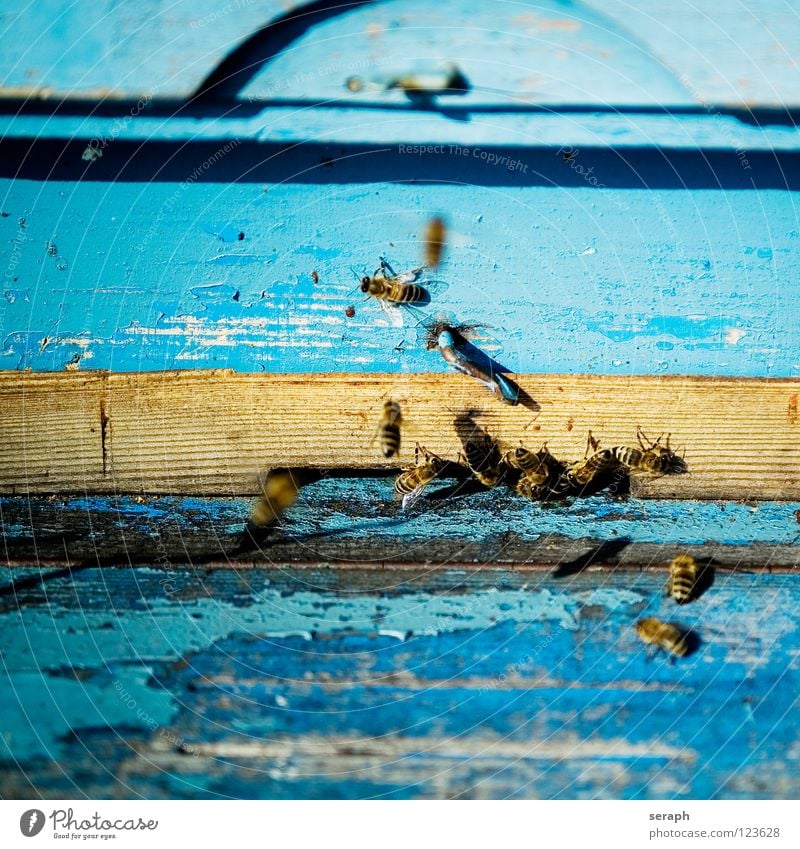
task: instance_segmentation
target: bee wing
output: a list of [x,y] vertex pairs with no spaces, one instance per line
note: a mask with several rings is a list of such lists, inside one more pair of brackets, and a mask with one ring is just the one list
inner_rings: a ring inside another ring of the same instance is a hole
[[394,275],[394,280],[399,283],[406,284],[416,282],[422,274],[424,270],[423,266],[418,268],[413,269]]
[[449,284],[440,279],[433,279],[431,280],[424,280],[421,284],[428,292],[431,298],[439,298],[448,290]]
[[373,299],[376,300],[382,312],[385,314],[390,325],[394,327],[403,327],[404,325],[402,309],[399,305],[393,304],[382,299]]
[[411,508],[418,500],[422,494],[425,488],[425,485],[420,485],[410,492],[404,495],[402,500],[401,509],[404,511]]

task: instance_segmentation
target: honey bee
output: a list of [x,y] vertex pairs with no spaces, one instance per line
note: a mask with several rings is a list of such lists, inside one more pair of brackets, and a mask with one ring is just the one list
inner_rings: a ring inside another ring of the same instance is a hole
[[664,446],[660,445],[663,435],[652,442],[639,427],[636,433],[640,448],[618,448],[612,449],[622,465],[626,466],[632,474],[647,474],[666,475],[683,474],[688,471],[688,467],[684,460],[671,449],[669,443],[671,435],[667,434]]
[[402,414],[400,404],[393,400],[387,400],[384,404],[382,415],[379,425],[380,446],[384,457],[390,458],[399,452],[401,441],[401,434],[400,429],[402,421]]
[[502,467],[499,449],[494,441],[488,446],[476,441],[468,441],[464,446],[464,451],[463,455],[466,465],[478,481],[487,488],[493,488],[499,483],[503,476],[504,471]]
[[551,454],[545,442],[539,452],[533,452],[522,446],[505,454],[502,460],[506,465],[521,472],[514,488],[517,493],[529,499],[540,499],[549,495],[564,472],[564,465]]
[[651,617],[638,620],[635,626],[636,633],[643,642],[649,645],[654,645],[658,648],[663,650],[672,656],[683,657],[690,653],[690,647],[687,633],[677,626],[671,623],[665,623]]
[[250,525],[262,529],[272,526],[277,520],[281,513],[293,505],[296,500],[299,490],[299,481],[290,469],[272,469],[259,479],[261,494],[252,510],[250,517]]
[[380,268],[371,276],[363,276],[360,281],[360,290],[364,293],[391,304],[408,304],[427,300],[428,294],[424,288],[414,284],[422,272],[422,267],[398,274],[387,274],[389,268],[386,262],[382,258]]
[[435,217],[430,220],[426,226],[424,237],[424,262],[425,266],[431,269],[435,269],[440,263],[444,249],[446,234],[446,225],[444,221],[441,217]]
[[504,474],[502,459],[496,440],[491,437],[488,432],[474,421],[472,412],[458,414],[454,422],[455,428],[463,447],[462,457],[464,463],[476,479],[484,486],[488,488],[494,488],[500,481]]
[[[424,490],[444,469],[447,465],[446,461],[428,451],[417,442],[415,448],[415,466],[403,470],[401,474],[396,478],[394,486],[395,492],[402,497],[402,509],[407,509],[420,497]],[[419,464],[419,454],[422,454],[424,462]]]
[[599,475],[625,465],[618,455],[622,452],[633,450],[622,447],[616,447],[599,450],[599,442],[589,430],[587,441],[587,447],[584,459],[573,464],[567,471],[565,476],[572,487],[584,488]]
[[679,554],[670,562],[670,573],[667,586],[667,593],[679,604],[683,604],[692,600],[696,591],[700,568],[692,556],[685,554]]
[[631,475],[653,474],[660,475],[687,473],[688,468],[684,460],[669,447],[669,433],[664,446],[660,445],[661,437],[654,441],[649,440],[639,427],[637,431],[637,438],[640,447],[616,446],[606,449],[599,449],[599,443],[589,431],[586,459],[573,464],[567,471],[564,479],[567,486],[575,488],[583,488],[593,481],[599,475],[622,467]]
[[346,88],[351,92],[374,91],[383,92],[395,89],[403,91],[410,97],[430,97],[440,94],[453,93],[462,94],[469,90],[471,84],[456,64],[451,62],[443,65],[441,69],[420,73],[408,73],[368,80],[355,76],[348,77],[345,81]]

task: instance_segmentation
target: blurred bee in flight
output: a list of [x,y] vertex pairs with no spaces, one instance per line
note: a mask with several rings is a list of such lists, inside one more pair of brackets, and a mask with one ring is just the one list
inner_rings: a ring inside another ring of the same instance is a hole
[[381,418],[379,423],[378,431],[381,450],[385,458],[390,458],[399,452],[401,441],[402,410],[399,403],[393,400],[387,400],[384,404]]
[[[395,481],[394,488],[396,493],[402,497],[402,510],[407,509],[416,502],[430,483],[443,472],[447,465],[446,461],[430,452],[418,443],[415,447],[415,466],[403,470]],[[423,455],[423,463],[419,463],[419,454]]]
[[434,217],[428,221],[425,229],[423,241],[424,247],[424,263],[426,267],[432,270],[438,267],[443,255],[446,238],[446,225],[444,220],[440,217]]
[[408,73],[370,80],[366,80],[357,76],[350,76],[345,82],[347,89],[355,94],[364,91],[383,92],[393,90],[404,91],[409,98],[418,99],[426,99],[443,94],[463,94],[470,90],[469,81],[455,63],[446,63],[440,70],[416,73]]
[[694,598],[698,588],[698,580],[701,570],[694,558],[687,554],[679,554],[670,562],[670,571],[667,586],[667,594],[673,598],[679,605],[689,602]]
[[690,633],[671,623],[662,622],[656,618],[651,617],[638,620],[635,626],[635,630],[640,639],[646,644],[651,645],[669,654],[671,658],[688,656],[692,651]]
[[258,479],[258,487],[260,494],[252,509],[246,529],[252,539],[260,539],[276,525],[281,515],[295,503],[301,486],[319,479],[319,473],[311,470],[283,468],[274,468],[260,475]]

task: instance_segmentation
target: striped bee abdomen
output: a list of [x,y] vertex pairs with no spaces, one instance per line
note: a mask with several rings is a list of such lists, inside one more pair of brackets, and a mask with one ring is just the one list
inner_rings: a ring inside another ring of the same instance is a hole
[[695,592],[699,570],[696,561],[689,555],[682,554],[675,557],[670,564],[670,573],[667,590],[670,596],[679,604],[684,604],[692,599]]

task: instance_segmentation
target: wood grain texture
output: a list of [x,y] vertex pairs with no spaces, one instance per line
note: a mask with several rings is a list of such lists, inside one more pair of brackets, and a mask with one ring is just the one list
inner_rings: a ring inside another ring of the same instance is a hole
[[[570,461],[583,457],[588,429],[606,446],[634,443],[638,425],[653,436],[670,431],[674,446],[685,452],[689,475],[636,482],[638,495],[697,498],[800,499],[800,448],[797,403],[800,381],[659,376],[523,375],[517,381],[533,401],[514,407],[498,404],[478,383],[460,375],[390,375],[370,374],[258,375],[209,370],[153,373],[0,374],[0,387],[6,411],[1,428],[2,492],[116,492],[254,494],[257,472],[276,465],[342,469],[391,468],[412,462],[415,441],[442,456],[455,459],[461,446],[453,426],[454,411],[476,410],[478,421],[505,446],[513,447],[521,440],[536,449],[544,440],[555,455]],[[374,437],[382,401],[391,395],[405,410],[401,457],[384,461]]]
[[[246,571],[89,569],[5,596],[12,604],[0,612],[4,733],[0,741],[0,794],[4,798],[330,798],[609,798],[613,799],[796,798],[800,788],[797,766],[798,575],[724,575],[697,601],[680,609],[664,595],[663,573],[586,573],[561,580],[546,574],[451,569],[412,573],[317,570]],[[658,616],[694,629],[701,641],[696,653],[673,664],[661,655],[650,658],[632,628],[640,616]]]

